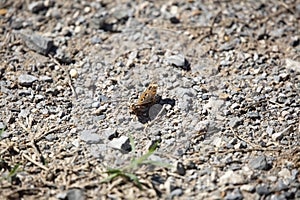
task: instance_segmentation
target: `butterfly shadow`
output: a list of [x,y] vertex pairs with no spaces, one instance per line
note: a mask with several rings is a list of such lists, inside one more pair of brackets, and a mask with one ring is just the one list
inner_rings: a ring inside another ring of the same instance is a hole
[[156,97],[157,99],[156,103],[148,107],[140,113],[137,113],[136,115],[140,123],[145,124],[155,119],[158,115],[162,115],[166,114],[166,110],[164,109],[164,105],[169,105],[172,107],[174,106],[176,102],[175,99],[167,98],[163,99],[162,97],[157,95]]

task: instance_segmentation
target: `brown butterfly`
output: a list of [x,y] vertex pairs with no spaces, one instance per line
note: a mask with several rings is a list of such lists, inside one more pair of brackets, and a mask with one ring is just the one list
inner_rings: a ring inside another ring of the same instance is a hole
[[130,107],[133,112],[137,114],[143,112],[146,108],[151,106],[151,105],[155,104],[157,100],[156,98],[156,94],[158,86],[157,83],[151,83],[148,87],[142,94],[139,98],[137,103],[131,105],[131,107]]

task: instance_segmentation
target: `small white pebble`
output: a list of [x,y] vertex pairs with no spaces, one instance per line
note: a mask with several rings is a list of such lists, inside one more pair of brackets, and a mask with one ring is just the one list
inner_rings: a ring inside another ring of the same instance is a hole
[[78,71],[75,69],[71,69],[69,73],[72,79],[73,78],[77,78],[78,76]]
[[77,33],[81,32],[81,26],[76,26],[74,30],[75,33]]
[[91,8],[87,6],[84,8],[84,12],[87,13],[89,13],[91,10]]

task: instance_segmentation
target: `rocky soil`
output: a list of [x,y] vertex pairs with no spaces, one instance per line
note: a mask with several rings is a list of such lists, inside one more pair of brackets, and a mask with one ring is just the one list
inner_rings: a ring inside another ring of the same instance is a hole
[[[0,0],[0,131],[0,195],[1,199],[220,199],[232,200],[251,199],[287,200],[300,198],[300,0],[267,1],[262,0],[228,1],[197,1],[193,0],[177,1],[82,0],[64,1]],[[156,141],[159,145],[149,159],[168,166],[141,165],[131,172],[139,178],[142,188],[126,177],[118,177],[108,182],[101,182],[108,176],[105,172],[110,168],[121,169],[129,165],[131,159],[145,155]],[[152,81],[158,83],[157,96],[158,101],[147,110],[146,116],[140,118],[131,112],[130,107]],[[134,139],[135,149],[130,144],[130,136]]]

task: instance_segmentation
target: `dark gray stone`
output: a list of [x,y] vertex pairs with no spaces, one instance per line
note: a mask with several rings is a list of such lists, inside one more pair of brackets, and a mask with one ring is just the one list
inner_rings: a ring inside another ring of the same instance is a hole
[[28,10],[32,12],[33,13],[37,13],[43,10],[44,8],[45,10],[45,6],[43,1],[35,1],[37,2],[33,2],[28,5]]
[[270,167],[268,163],[267,164],[266,156],[262,155],[260,156],[259,156],[251,160],[250,159],[249,166],[250,168],[255,169],[262,170],[266,170],[270,169]]
[[184,176],[186,174],[186,170],[184,166],[181,162],[178,162],[176,168],[177,173],[182,176]]
[[26,45],[28,48],[41,54],[46,55],[50,52],[51,48],[54,46],[53,41],[52,39],[36,34],[23,31],[24,32],[19,32],[19,34],[22,40]]
[[270,191],[268,185],[258,185],[256,188],[256,193],[257,193],[261,196],[270,194]]
[[19,85],[28,87],[32,86],[33,83],[38,80],[38,78],[34,76],[27,74],[22,74],[18,77],[18,81]]

